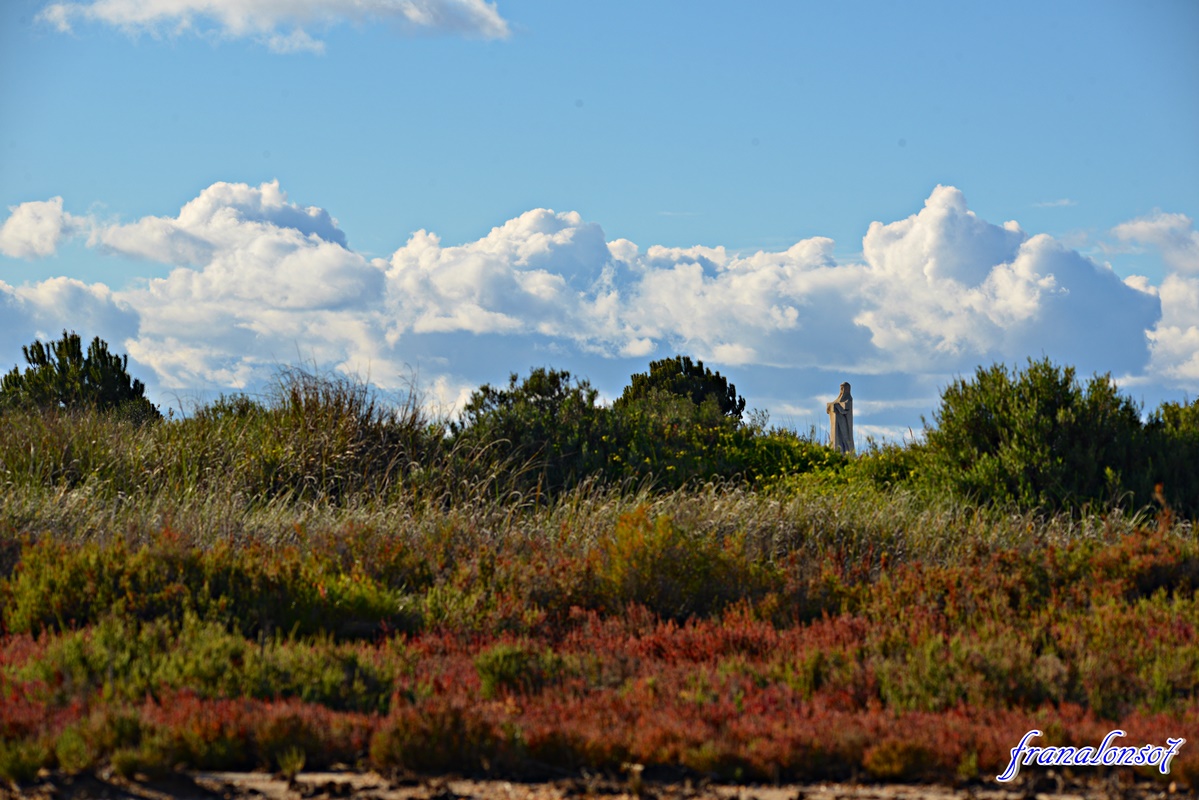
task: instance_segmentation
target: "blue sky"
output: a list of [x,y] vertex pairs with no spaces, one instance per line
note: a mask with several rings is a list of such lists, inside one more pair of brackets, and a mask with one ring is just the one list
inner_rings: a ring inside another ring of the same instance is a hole
[[587,376],[610,398],[653,358],[688,352],[721,370],[778,422],[818,425],[841,380],[853,382],[859,430],[898,437],[932,413],[940,387],[980,365],[1046,355],[1089,372],[1111,372],[1146,407],[1199,392],[1199,48],[1199,6],[1192,1],[951,3],[484,2],[480,0],[203,0],[7,0],[0,20],[0,366],[18,363],[21,344],[71,328],[125,351],[157,400],[174,406],[235,388],[256,392],[278,367],[299,360],[360,374],[391,390],[416,379],[431,400],[451,405],[477,385],[548,363]]

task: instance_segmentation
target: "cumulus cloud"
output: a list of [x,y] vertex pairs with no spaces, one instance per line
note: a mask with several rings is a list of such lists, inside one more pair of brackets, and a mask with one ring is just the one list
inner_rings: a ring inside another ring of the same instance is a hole
[[1169,214],[1158,211],[1152,215],[1135,219],[1116,226],[1112,232],[1122,241],[1151,245],[1159,249],[1167,266],[1183,274],[1199,275],[1199,232],[1194,229],[1191,219],[1183,214]]
[[1199,384],[1199,231],[1195,230],[1191,219],[1181,214],[1158,213],[1135,219],[1114,227],[1113,234],[1122,241],[1151,246],[1158,250],[1169,270],[1158,291],[1162,307],[1161,319],[1149,334],[1153,349],[1151,370],[1178,385],[1191,388]]
[[[129,224],[94,229],[89,242],[106,250],[177,266],[168,276],[125,291],[122,297],[143,312],[136,358],[153,366],[167,386],[212,385],[244,386],[257,372],[301,357],[340,362],[346,353],[379,338],[375,331],[363,332],[358,318],[374,312],[385,289],[384,265],[351,250],[335,220],[323,209],[293,205],[275,181],[254,188],[245,184],[215,183],[182,208],[176,218],[148,217]],[[312,343],[304,354],[295,352],[296,342]]]
[[301,208],[289,202],[276,181],[259,185],[215,183],[182,208],[177,218],[147,217],[134,223],[94,228],[88,243],[115,253],[198,269],[178,269],[165,279],[151,281],[143,293],[143,304],[185,315],[191,312],[178,304],[219,303],[224,305],[253,304],[262,310],[281,309],[317,310],[357,305],[378,295],[382,288],[382,271],[346,246],[345,235],[326,211],[316,208]]
[[47,257],[56,254],[59,243],[81,230],[85,221],[64,212],[62,197],[54,197],[49,200],[28,202],[10,208],[10,216],[0,228],[0,253],[10,257],[27,259]]
[[226,38],[253,38],[278,53],[323,52],[324,43],[312,36],[308,28],[314,26],[326,28],[342,22],[390,21],[412,31],[439,32],[493,39],[507,37],[510,29],[493,2],[478,0],[295,0],[283,3],[273,0],[92,0],[88,2],[55,2],[46,4],[38,18],[65,33],[78,21],[101,23],[117,27],[131,34],[176,35],[184,33],[213,31]]
[[[973,214],[957,188],[936,186],[920,210],[903,220],[873,223],[864,236],[861,261],[842,263],[833,258],[833,240],[815,236],[778,251],[735,253],[720,247],[673,248],[608,239],[601,227],[573,212],[534,208],[474,241],[446,246],[433,232],[418,230],[387,259],[370,259],[353,250],[335,219],[324,209],[294,204],[276,182],[257,185],[214,183],[173,215],[73,228],[96,249],[172,265],[170,275],[114,291],[59,279],[0,292],[11,323],[1,334],[24,341],[45,330],[53,308],[86,307],[103,330],[116,330],[133,360],[153,372],[156,385],[176,389],[249,388],[261,383],[275,368],[301,360],[367,377],[384,388],[404,388],[417,367],[422,385],[447,407],[460,408],[471,387],[529,367],[530,357],[580,371],[574,364],[628,363],[641,370],[647,360],[683,351],[744,375],[785,411],[823,408],[819,393],[848,377],[863,381],[862,424],[897,425],[951,376],[997,360],[1015,363],[1044,354],[1083,371],[1110,371],[1120,376],[1165,376],[1178,385],[1199,388],[1199,283],[1185,258],[1194,236],[1189,222],[1165,215],[1122,225],[1117,235],[1171,249],[1179,267],[1158,287],[1143,279],[1121,280],[1114,271],[1046,235],[1028,235],[1014,221],[996,225]],[[798,391],[796,381],[819,381],[819,385]]]
[[868,269],[865,292],[868,298],[856,320],[872,330],[872,338],[887,362],[911,370],[962,368],[991,360],[1010,360],[1045,354],[1089,370],[1134,371],[1143,366],[1149,353],[1146,332],[1161,315],[1156,296],[1124,282],[1107,265],[1099,264],[1043,234],[1029,238],[1014,221],[996,227],[970,212],[959,189],[937,186],[919,213],[893,224],[872,223],[863,243]]
[[600,226],[584,222],[576,212],[559,214],[538,208],[493,229],[486,237],[467,245],[443,247],[438,237],[421,229],[391,257],[387,274],[389,306],[394,315],[396,334],[406,332],[427,333],[463,330],[475,333],[520,333],[534,331],[549,335],[569,335],[580,315],[585,315],[582,298],[599,277],[610,256]]
[[32,284],[14,287],[0,280],[0,371],[6,371],[17,363],[24,364],[20,347],[37,339],[47,341],[58,338],[64,330],[73,330],[87,336],[101,335],[106,341],[124,347],[137,336],[139,329],[139,315],[131,306],[121,300],[104,284],[87,284],[68,277],[58,277]]
[[1170,273],[1164,280],[1159,292],[1163,311],[1161,320],[1149,334],[1153,347],[1152,370],[1171,380],[1174,384],[1193,389],[1199,385],[1199,279]]

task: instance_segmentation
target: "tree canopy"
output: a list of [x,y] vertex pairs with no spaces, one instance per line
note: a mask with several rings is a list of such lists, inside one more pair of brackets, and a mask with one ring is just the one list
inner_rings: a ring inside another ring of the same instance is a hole
[[97,336],[93,339],[85,355],[79,334],[65,331],[59,340],[46,344],[38,340],[21,348],[28,367],[23,372],[16,366],[0,380],[0,408],[73,409],[92,408],[103,411],[119,411],[136,419],[161,418],[160,412],[144,397],[145,387],[141,381],[131,377],[127,371],[128,357],[109,352],[107,344]]
[[687,398],[698,406],[710,398],[714,398],[724,416],[740,420],[746,404],[745,398],[738,396],[734,385],[719,373],[705,367],[702,361],[692,362],[690,357],[680,355],[670,358],[651,362],[649,372],[635,374],[615,405],[623,406],[638,400],[647,398],[656,392]]

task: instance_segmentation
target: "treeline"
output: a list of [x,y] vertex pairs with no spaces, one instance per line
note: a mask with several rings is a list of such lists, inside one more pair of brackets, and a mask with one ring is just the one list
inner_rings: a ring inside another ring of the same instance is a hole
[[534,368],[523,378],[513,373],[506,385],[479,387],[455,420],[434,419],[412,395],[401,405],[384,403],[361,382],[285,370],[267,396],[225,396],[182,419],[165,420],[144,397],[144,388],[98,338],[84,355],[78,335],[65,333],[60,342],[25,347],[28,368],[10,372],[0,385],[0,409],[6,424],[0,443],[0,473],[7,484],[90,485],[102,495],[128,495],[157,490],[239,493],[256,500],[344,501],[364,493],[384,500],[391,492],[415,493],[447,503],[469,494],[548,501],[587,482],[667,490],[717,481],[784,490],[791,482],[859,483],[1017,510],[1079,513],[1155,506],[1189,517],[1199,516],[1199,403],[1164,403],[1143,420],[1140,408],[1103,375],[1081,382],[1073,369],[1031,359],[1022,370],[994,364],[948,385],[920,443],[874,445],[850,460],[813,438],[768,425],[763,414],[745,414],[746,403],[726,377],[683,355],[650,363],[609,407],[587,381],[555,368]]

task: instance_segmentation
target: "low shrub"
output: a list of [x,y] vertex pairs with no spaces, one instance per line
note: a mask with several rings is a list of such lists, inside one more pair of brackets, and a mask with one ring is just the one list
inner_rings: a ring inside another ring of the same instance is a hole
[[715,613],[739,600],[759,598],[781,585],[781,575],[769,565],[760,563],[749,555],[743,536],[731,535],[724,539],[690,534],[664,515],[651,520],[647,508],[643,506],[622,516],[611,533],[597,543],[599,598],[612,611],[631,603],[645,606],[656,614],[675,619]]
[[533,693],[539,691],[562,671],[562,661],[552,650],[539,650],[530,646],[517,643],[500,643],[481,652],[475,659],[475,665],[479,675],[481,695],[486,699],[491,699],[502,692]]
[[12,741],[0,739],[0,778],[19,788],[32,782],[42,768],[53,766],[53,750],[41,739],[29,739]]
[[179,623],[188,612],[221,623],[248,636],[284,631],[297,634],[372,635],[382,629],[407,630],[419,625],[407,597],[359,571],[344,573],[334,561],[293,548],[269,549],[256,541],[237,548],[225,542],[204,550],[186,544],[168,529],[146,544],[132,548],[119,538],[107,544],[93,542],[71,545],[46,539],[26,547],[12,577],[6,582],[3,624],[11,632],[58,630],[93,623],[109,613],[140,620],[166,618]]
[[397,709],[372,736],[369,748],[371,766],[382,771],[404,770],[425,773],[444,773],[448,771],[469,774],[482,774],[494,768],[511,767],[513,762],[510,746],[501,732],[464,697],[435,696],[416,705],[406,705]]

